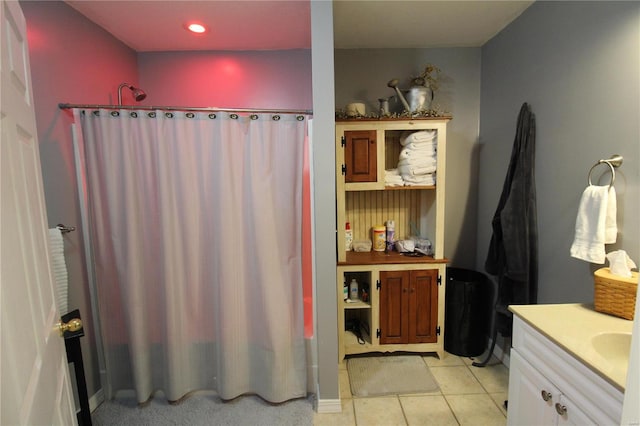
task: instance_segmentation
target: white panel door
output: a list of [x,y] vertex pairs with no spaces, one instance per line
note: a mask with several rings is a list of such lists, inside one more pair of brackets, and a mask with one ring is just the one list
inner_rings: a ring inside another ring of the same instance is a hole
[[535,426],[547,425],[552,426],[557,425],[558,419],[555,409],[554,404],[559,401],[560,391],[523,358],[516,350],[512,349],[510,353],[509,382],[507,425],[512,426],[522,426],[526,425]]
[[56,329],[59,318],[55,302],[52,275],[49,260],[47,225],[30,76],[25,20],[17,1],[0,0],[1,102],[0,107],[0,185],[1,189],[0,208],[0,307],[1,322],[0,341],[0,425],[68,425],[77,423],[70,390],[70,379],[63,340]]

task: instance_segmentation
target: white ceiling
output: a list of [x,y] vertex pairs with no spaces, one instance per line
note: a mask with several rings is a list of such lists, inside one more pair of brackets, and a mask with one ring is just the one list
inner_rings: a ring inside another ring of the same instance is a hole
[[[310,23],[310,5],[308,0],[275,0],[239,1],[210,0],[190,1],[185,0],[167,1],[131,0],[127,1],[93,0],[68,1],[68,4],[136,51],[217,50],[259,50],[311,48]],[[338,0],[334,2],[334,39],[336,48],[389,48],[472,47],[481,46],[523,12],[534,1],[460,1]],[[189,20],[197,20],[206,24],[212,30],[204,35],[195,36],[184,30],[183,25]]]

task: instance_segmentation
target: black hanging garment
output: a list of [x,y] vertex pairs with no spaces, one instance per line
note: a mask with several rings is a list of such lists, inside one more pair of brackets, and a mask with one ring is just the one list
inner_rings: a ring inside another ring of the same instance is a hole
[[521,108],[509,166],[498,205],[492,220],[492,236],[485,265],[486,272],[497,277],[498,285],[498,293],[494,328],[504,336],[510,336],[512,328],[511,316],[506,307],[511,304],[537,304],[538,280],[538,236],[534,166],[535,150],[535,117],[528,104],[524,103]]

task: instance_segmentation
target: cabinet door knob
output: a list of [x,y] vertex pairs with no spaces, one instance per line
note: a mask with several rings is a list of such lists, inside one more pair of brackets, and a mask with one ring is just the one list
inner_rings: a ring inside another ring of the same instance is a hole
[[564,415],[567,413],[567,409],[566,406],[559,404],[561,403],[556,403],[555,406],[556,410],[559,415]]
[[547,390],[542,390],[541,393],[542,399],[545,401],[550,401],[552,398],[552,394],[546,391]]

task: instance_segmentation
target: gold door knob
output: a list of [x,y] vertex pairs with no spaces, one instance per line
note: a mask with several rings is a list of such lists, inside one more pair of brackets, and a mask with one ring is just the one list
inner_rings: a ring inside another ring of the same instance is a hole
[[73,332],[80,330],[82,327],[82,323],[81,319],[77,318],[74,318],[65,323],[60,322],[56,324],[60,333],[60,336],[63,336],[64,332],[68,331]]

